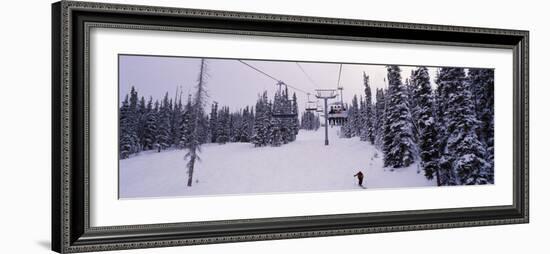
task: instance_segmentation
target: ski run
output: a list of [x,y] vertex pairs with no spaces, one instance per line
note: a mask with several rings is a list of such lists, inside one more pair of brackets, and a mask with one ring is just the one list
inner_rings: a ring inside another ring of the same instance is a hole
[[184,157],[186,150],[173,149],[161,152],[147,151],[120,161],[120,198],[213,195],[312,192],[352,190],[364,191],[358,184],[353,175],[360,170],[365,174],[364,186],[368,189],[381,188],[397,188],[431,186],[437,186],[435,180],[427,180],[416,163],[404,168],[384,168],[382,153],[368,142],[359,141],[359,137],[347,138],[339,138],[340,127],[335,126],[329,129],[330,146],[324,146],[324,127],[314,131],[301,130],[295,141],[280,147],[255,147],[250,143],[205,144],[201,146],[201,161],[196,163],[194,181],[192,187],[187,186],[188,175]]

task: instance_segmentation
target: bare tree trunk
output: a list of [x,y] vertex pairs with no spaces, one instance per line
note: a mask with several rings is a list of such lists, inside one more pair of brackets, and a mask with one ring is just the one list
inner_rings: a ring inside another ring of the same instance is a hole
[[193,176],[195,160],[196,160],[196,156],[195,152],[197,151],[192,151],[192,155],[191,155],[189,164],[188,165],[188,179],[187,186],[192,186]]
[[204,86],[206,71],[206,64],[204,59],[202,59],[201,64],[200,71],[198,79],[197,92],[195,97],[195,101],[193,106],[194,116],[193,114],[194,120],[193,118],[194,123],[190,141],[189,152],[185,155],[190,159],[187,165],[188,169],[188,181],[187,186],[192,186],[193,176],[195,163],[198,158],[197,152],[198,152],[200,144],[198,134],[199,136],[198,130],[200,121],[199,120],[202,113],[202,109],[203,97],[205,97],[205,93]]

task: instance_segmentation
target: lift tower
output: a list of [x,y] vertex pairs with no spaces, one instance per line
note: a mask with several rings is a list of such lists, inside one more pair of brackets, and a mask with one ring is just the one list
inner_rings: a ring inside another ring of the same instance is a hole
[[316,98],[325,100],[324,101],[324,108],[325,128],[325,145],[329,146],[328,135],[328,101],[329,99],[333,99],[337,97],[336,90],[334,89],[316,89],[317,95],[316,93]]

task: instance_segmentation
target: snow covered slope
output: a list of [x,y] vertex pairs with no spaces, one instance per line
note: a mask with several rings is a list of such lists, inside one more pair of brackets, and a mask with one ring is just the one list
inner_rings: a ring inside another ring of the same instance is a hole
[[255,193],[294,192],[308,191],[313,192],[336,190],[355,190],[366,191],[357,185],[357,179],[352,176],[360,170],[365,174],[365,180],[363,184],[367,189],[380,188],[435,186],[435,181],[428,181],[418,169],[417,163],[405,168],[391,170],[383,167],[382,153],[367,142],[360,141],[358,137],[347,139],[338,138],[339,127],[329,128],[330,146],[324,146],[324,128],[317,131],[300,131],[296,141],[279,147],[266,147],[256,148],[248,143],[207,144],[202,146],[201,162],[196,165],[193,186],[187,187],[187,176],[184,158],[185,150],[171,150],[158,153],[150,151],[120,161],[119,184],[121,198],[203,195],[214,195]]

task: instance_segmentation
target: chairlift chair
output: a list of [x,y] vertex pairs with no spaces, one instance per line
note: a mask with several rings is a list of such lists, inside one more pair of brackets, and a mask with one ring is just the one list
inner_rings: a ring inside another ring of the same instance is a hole
[[[297,112],[293,113],[288,113],[272,112],[272,117],[275,118],[285,119],[286,118],[294,118],[298,116]],[[287,86],[284,82],[280,81],[275,85],[278,85],[279,87],[279,92],[281,91],[282,87],[283,86],[287,87]],[[294,103],[296,103],[295,101]]]
[[318,110],[318,107],[316,102],[312,101],[308,101],[306,104],[305,110],[309,112],[313,112]]
[[316,112],[320,113],[324,113],[324,109],[322,107],[318,106]]

